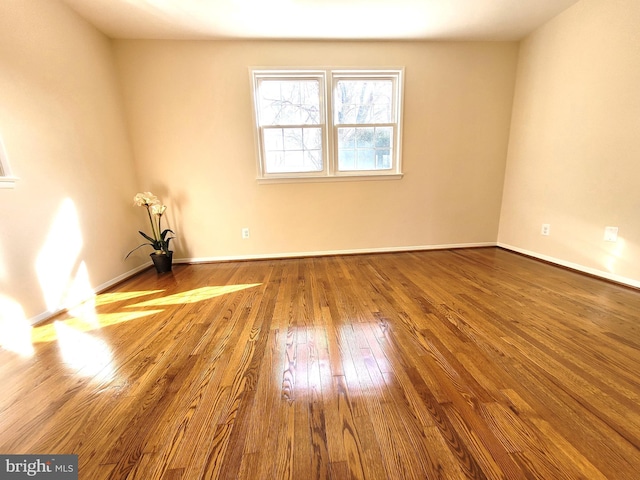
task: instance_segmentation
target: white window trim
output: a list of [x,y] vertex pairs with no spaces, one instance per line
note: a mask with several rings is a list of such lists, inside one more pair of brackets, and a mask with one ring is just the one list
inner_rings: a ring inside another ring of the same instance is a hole
[[[263,134],[265,127],[259,125],[258,120],[259,104],[259,100],[256,95],[258,87],[259,81],[266,78],[291,79],[302,80],[309,79],[318,80],[322,94],[320,98],[320,122],[317,126],[322,129],[322,141],[323,153],[329,146],[328,140],[329,134],[327,128],[327,120],[328,108],[324,101],[327,97],[327,84],[326,71],[321,69],[305,69],[301,70],[281,69],[252,69],[252,93],[254,109],[254,129],[256,136],[258,178],[262,180],[271,179],[282,179],[318,177],[326,177],[328,172],[328,166],[326,162],[323,162],[323,170],[319,171],[283,173],[270,173],[266,172],[264,167],[262,147],[263,143]],[[312,125],[300,125],[300,127],[309,127]]]
[[[250,70],[254,128],[257,166],[257,180],[258,184],[275,183],[318,182],[376,180],[388,180],[401,179],[404,175],[402,171],[402,139],[404,84],[404,67],[372,68],[303,68],[299,69],[262,67],[251,67]],[[262,132],[264,128],[260,126],[258,121],[259,105],[257,90],[259,79],[271,77],[278,78],[319,78],[321,83],[321,91],[325,97],[320,97],[320,107],[322,111],[323,122],[320,126],[323,133],[323,170],[315,172],[267,173],[264,168],[262,145]],[[394,82],[394,112],[396,121],[392,125],[396,127],[393,140],[394,160],[392,170],[364,170],[338,171],[337,130],[339,125],[335,123],[333,108],[334,89],[338,80],[357,77],[375,79],[387,79],[391,77]]]
[[12,175],[12,172],[9,164],[8,159],[2,138],[0,138],[0,189],[9,189],[14,188],[16,182],[18,178]]

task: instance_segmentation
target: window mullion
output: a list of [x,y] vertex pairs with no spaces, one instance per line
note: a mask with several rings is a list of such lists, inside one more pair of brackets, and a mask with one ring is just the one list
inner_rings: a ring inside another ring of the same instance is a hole
[[323,93],[324,117],[324,131],[326,135],[324,146],[325,148],[324,156],[326,161],[326,170],[325,172],[327,176],[333,176],[336,170],[335,168],[336,164],[334,150],[335,136],[333,130],[333,109],[332,80],[330,71],[326,71]]

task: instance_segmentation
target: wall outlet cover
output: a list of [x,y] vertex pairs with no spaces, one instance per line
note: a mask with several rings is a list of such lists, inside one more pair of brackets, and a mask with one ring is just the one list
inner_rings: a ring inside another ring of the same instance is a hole
[[618,231],[618,227],[614,227],[608,226],[606,228],[605,226],[604,240],[610,242],[615,242],[617,241]]
[[543,235],[548,236],[550,233],[550,224],[542,224],[541,233]]

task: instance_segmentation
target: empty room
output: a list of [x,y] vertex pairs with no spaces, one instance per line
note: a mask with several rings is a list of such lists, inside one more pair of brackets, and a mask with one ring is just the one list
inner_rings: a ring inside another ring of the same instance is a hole
[[629,0],[1,0],[0,11],[0,478],[119,479],[634,479],[640,469],[640,1]]

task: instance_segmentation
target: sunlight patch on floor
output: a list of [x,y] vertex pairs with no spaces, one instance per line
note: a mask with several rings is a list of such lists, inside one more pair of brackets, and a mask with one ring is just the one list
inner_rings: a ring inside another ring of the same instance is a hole
[[145,311],[137,311],[117,313],[99,314],[95,313],[90,317],[75,317],[47,324],[32,329],[31,336],[31,341],[35,343],[50,342],[59,339],[58,333],[61,325],[79,332],[86,332],[152,315],[163,312],[163,310],[147,310]]
[[[69,309],[70,318],[32,327],[25,318],[21,306],[11,299],[0,296],[0,345],[6,349],[22,355],[30,355],[34,353],[33,345],[39,343],[54,342],[52,341],[66,342],[65,349],[71,348],[68,339],[77,333],[75,339],[81,340],[77,335],[164,312],[163,309],[140,310],[111,313],[98,313],[95,307],[160,293],[165,290],[145,290],[129,292],[116,292],[100,294]],[[155,307],[196,303],[261,285],[261,283],[214,286],[203,287],[126,306],[128,307]],[[89,284],[86,268],[82,262],[73,283],[82,287]],[[80,298],[88,293],[82,288],[71,288],[71,291],[77,291]],[[61,332],[65,338],[61,338]]]
[[146,290],[144,291],[120,292],[114,292],[104,293],[97,295],[94,301],[95,306],[100,306],[132,299],[140,297],[154,294],[161,293],[165,290]]
[[223,286],[213,286],[203,287],[143,302],[134,304],[128,307],[164,306],[171,305],[189,304],[207,300],[219,296],[243,290],[261,285],[261,283],[255,283],[253,284],[243,284]]
[[83,332],[79,331],[63,322],[54,322],[54,326],[59,343],[59,346],[63,361],[67,366],[76,371],[76,374],[86,377],[92,377],[98,381],[107,381],[112,380],[114,374],[112,353],[107,343],[98,338]]

